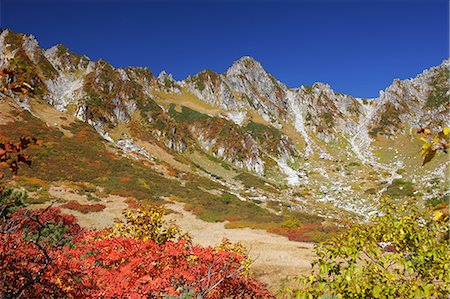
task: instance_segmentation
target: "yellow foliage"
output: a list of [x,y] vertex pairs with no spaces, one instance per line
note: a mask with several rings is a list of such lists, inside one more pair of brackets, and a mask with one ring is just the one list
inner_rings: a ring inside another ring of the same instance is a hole
[[112,228],[107,229],[108,236],[119,236],[128,237],[140,240],[152,240],[159,244],[163,244],[168,241],[183,240],[187,241],[187,244],[191,244],[191,236],[186,233],[182,233],[180,227],[171,221],[167,221],[162,218],[166,215],[165,209],[160,207],[150,207],[144,209],[128,210],[124,211],[125,221],[117,220]]
[[242,273],[247,275],[251,275],[252,273],[251,268],[252,262],[246,246],[241,242],[232,243],[228,238],[224,238],[220,244],[214,247],[215,248],[213,249],[226,251],[236,253],[240,255],[246,257],[242,260],[241,265],[243,270]]
[[38,178],[32,177],[22,177],[21,180],[25,185],[30,186],[37,188],[43,188],[44,190],[48,190],[49,186],[48,182],[42,180]]

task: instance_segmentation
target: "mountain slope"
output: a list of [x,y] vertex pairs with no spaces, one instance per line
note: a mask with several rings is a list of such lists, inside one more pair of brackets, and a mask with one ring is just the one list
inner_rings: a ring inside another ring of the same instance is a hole
[[[336,215],[346,212],[346,217],[365,215],[374,208],[374,203],[382,194],[395,195],[394,190],[411,185],[415,192],[399,192],[401,196],[420,196],[424,201],[449,193],[443,186],[430,187],[431,182],[443,178],[448,162],[441,158],[418,170],[420,143],[413,129],[421,126],[438,129],[447,123],[449,103],[449,59],[412,79],[401,81],[397,80],[375,99],[362,99],[334,92],[329,85],[321,83],[289,89],[265,70],[260,63],[249,57],[238,59],[223,75],[206,70],[179,82],[163,71],[157,78],[146,68],[133,67],[117,69],[104,60],[92,61],[88,58],[74,53],[61,44],[46,50],[40,49],[34,37],[5,30],[0,35],[0,68],[11,67],[16,73],[15,80],[28,82],[34,86],[36,91],[34,96],[11,93],[4,94],[47,124],[51,118],[47,103],[68,117],[80,120],[90,125],[119,153],[127,157],[146,161],[152,169],[174,179],[195,174],[208,178],[241,200],[253,200],[260,207],[273,212],[306,211],[317,214]],[[62,133],[75,134],[60,124],[56,128]]]

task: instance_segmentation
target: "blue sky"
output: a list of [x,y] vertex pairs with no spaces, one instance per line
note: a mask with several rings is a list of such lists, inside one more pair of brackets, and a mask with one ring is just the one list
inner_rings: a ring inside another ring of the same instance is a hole
[[328,83],[337,91],[361,97],[375,97],[396,78],[404,79],[413,77],[426,68],[437,65],[449,56],[449,5],[447,0],[341,1],[337,0],[319,1],[169,1],[89,1],[61,0],[57,1],[23,0],[2,0],[0,6],[1,11],[0,26],[19,32],[30,33],[36,36],[41,46],[46,48],[62,42],[76,53],[83,54],[95,60],[103,58],[117,67],[134,66],[147,66],[157,75],[163,69],[171,73],[179,80],[205,69],[223,72],[236,60],[245,55],[252,56],[279,80],[292,87],[313,83],[317,81]]

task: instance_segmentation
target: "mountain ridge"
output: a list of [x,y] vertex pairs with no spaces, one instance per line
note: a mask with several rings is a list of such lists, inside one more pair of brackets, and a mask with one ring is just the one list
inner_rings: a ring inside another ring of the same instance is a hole
[[[450,60],[445,60],[441,65],[427,70],[412,79],[395,81],[376,99],[357,98],[336,92],[327,84],[318,82],[311,86],[303,85],[297,88],[289,88],[266,71],[260,63],[248,56],[237,59],[222,75],[206,70],[178,81],[164,71],[156,77],[148,68],[133,67],[115,68],[104,60],[92,61],[88,58],[74,53],[61,44],[42,51],[33,36],[18,34],[6,29],[0,35],[0,68],[11,67],[18,71],[17,78],[35,86],[37,94],[33,97],[10,94],[17,102],[29,103],[32,111],[35,98],[44,100],[58,110],[69,114],[91,125],[104,138],[124,151],[140,153],[146,159],[153,159],[162,152],[197,165],[199,161],[192,158],[196,152],[222,165],[220,169],[231,167],[236,173],[246,170],[256,174],[272,185],[287,184],[289,198],[315,190],[312,202],[330,202],[342,208],[355,211],[371,204],[362,199],[360,203],[355,200],[364,196],[378,198],[364,193],[373,186],[385,192],[395,179],[402,177],[396,171],[406,167],[408,180],[419,180],[413,169],[410,151],[396,163],[384,156],[394,156],[420,144],[412,134],[414,128],[427,127],[438,130],[447,123],[449,103],[448,81]],[[344,178],[351,171],[362,172],[360,179],[364,179],[364,189],[356,185],[356,179]],[[226,180],[209,169],[202,171],[219,177],[217,181],[232,186],[235,179]],[[383,186],[370,182],[369,176],[376,176]],[[303,205],[307,197],[299,196]],[[432,168],[426,170],[431,179]],[[397,144],[401,139],[406,145],[401,146]]]

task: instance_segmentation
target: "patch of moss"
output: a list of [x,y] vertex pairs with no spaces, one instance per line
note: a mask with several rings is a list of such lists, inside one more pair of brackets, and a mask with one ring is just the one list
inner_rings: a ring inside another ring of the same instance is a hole
[[186,122],[190,123],[195,121],[202,120],[210,119],[211,118],[209,115],[201,113],[195,110],[189,108],[185,106],[181,106],[181,112],[177,112],[175,109],[176,105],[172,103],[169,107],[169,113],[172,118],[179,122]]
[[425,107],[430,108],[436,108],[443,104],[448,103],[449,99],[447,94],[449,90],[450,69],[446,68],[440,68],[435,71],[435,76],[433,77],[431,85],[432,89],[428,96],[427,101]]
[[400,179],[394,179],[391,184],[387,189],[384,194],[389,196],[393,198],[405,197],[406,196],[410,197],[414,195],[414,187],[413,183],[404,181]]
[[426,205],[430,207],[434,207],[443,204],[448,204],[450,200],[450,196],[447,194],[445,194],[443,195],[429,199],[426,200]]
[[267,126],[263,124],[257,123],[252,121],[248,121],[250,122],[244,128],[253,136],[258,139],[265,139],[269,137],[280,138],[282,135],[281,131],[271,126]]
[[252,188],[252,187],[260,189],[274,193],[278,192],[277,191],[274,187],[266,182],[262,179],[252,174],[246,172],[243,172],[234,178],[239,180],[243,183],[246,188]]

